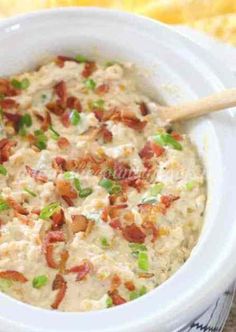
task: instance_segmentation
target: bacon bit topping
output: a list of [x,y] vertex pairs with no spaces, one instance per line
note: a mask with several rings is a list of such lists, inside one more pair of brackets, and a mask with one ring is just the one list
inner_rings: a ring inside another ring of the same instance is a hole
[[134,281],[126,281],[124,284],[124,285],[126,288],[127,289],[130,291],[134,291],[135,290],[135,286],[133,282]]
[[22,283],[24,283],[28,281],[28,280],[22,273],[12,270],[9,270],[5,271],[1,271],[0,274],[0,278],[7,279],[8,279]]
[[100,123],[103,119],[104,112],[103,109],[102,109],[97,108],[93,110],[94,114],[98,121],[99,119]]
[[65,108],[60,103],[60,101],[55,101],[57,102],[50,102],[46,104],[46,108],[51,112],[58,116],[60,116],[65,112]]
[[82,76],[86,78],[90,76],[96,69],[96,63],[92,61],[89,61],[85,63],[84,68],[82,72]]
[[65,241],[65,237],[63,232],[61,231],[52,231],[48,232],[44,240],[44,246],[48,245],[49,244],[59,242],[63,242]]
[[38,170],[32,169],[30,166],[26,165],[26,170],[29,175],[37,182],[46,183],[48,180],[47,176],[46,176],[43,174]]
[[157,239],[159,235],[159,231],[158,229],[153,222],[149,221],[147,221],[142,224],[142,225],[144,229],[149,230],[151,231],[152,235],[152,240],[150,240],[154,243]]
[[49,128],[49,127],[52,123],[51,117],[49,113],[50,112],[46,112],[45,118],[44,116],[43,119],[42,123],[41,128],[43,131],[47,131]]
[[108,294],[111,298],[113,303],[113,305],[119,305],[123,304],[127,302],[124,298],[119,295],[118,290],[114,290],[110,292],[108,292]]
[[82,107],[80,102],[78,98],[73,96],[71,96],[67,98],[67,107],[71,109],[75,109],[79,112],[82,112]]
[[145,116],[149,114],[149,111],[147,106],[145,102],[141,102],[140,105],[140,111],[143,117],[144,116]]
[[57,142],[58,145],[60,149],[65,149],[69,147],[70,145],[70,143],[68,139],[64,137],[60,137]]
[[16,146],[17,143],[15,141],[11,141],[5,138],[4,138],[0,140],[0,163],[2,163],[8,161],[10,156],[11,150],[12,147]]
[[114,274],[111,280],[111,284],[110,289],[112,291],[116,289],[121,285],[122,281],[120,277],[116,274]]
[[171,133],[171,135],[175,140],[179,141],[183,140],[183,136],[180,134],[174,131]]
[[70,199],[74,199],[78,196],[76,191],[73,188],[70,182],[65,180],[59,179],[57,179],[56,182],[56,192],[61,196],[66,197]]
[[161,203],[165,205],[165,208],[169,208],[171,206],[172,202],[173,202],[179,199],[180,198],[179,196],[169,195],[162,195],[161,198]]
[[63,195],[60,197],[66,202],[69,207],[70,207],[74,206],[74,202],[68,197]]
[[156,143],[152,142],[150,143],[151,145],[151,147],[154,153],[157,157],[161,156],[165,151],[165,149],[161,146]]
[[61,231],[50,231],[46,236],[43,243],[43,249],[47,263],[49,267],[54,269],[58,269],[59,265],[54,259],[53,257],[53,253],[54,247],[52,244],[52,243],[61,242],[65,241],[64,233]]
[[67,97],[67,92],[66,85],[64,81],[61,81],[54,86],[54,90],[56,94],[59,98],[59,100],[63,105],[66,101]]
[[112,141],[113,136],[111,132],[109,131],[105,125],[104,125],[100,128],[99,133],[102,136],[104,143],[108,143]]
[[60,209],[60,211],[54,213],[51,218],[53,222],[52,229],[54,230],[58,230],[65,222],[65,217],[63,209]]
[[0,100],[0,107],[3,109],[10,109],[18,107],[20,105],[13,99],[8,98],[6,99]]
[[123,123],[127,126],[137,131],[142,131],[146,125],[147,123],[146,121],[142,121],[135,116],[134,114],[126,112],[123,112],[122,116],[121,117],[121,122]]
[[65,171],[66,169],[66,160],[63,158],[59,156],[58,157],[54,157],[56,158],[52,161],[52,167],[58,171]]
[[4,112],[4,116],[6,117],[9,122],[11,122],[16,132],[17,131],[19,130],[19,126],[22,116],[16,113],[13,114],[13,113]]
[[19,92],[11,86],[11,82],[10,84],[9,80],[2,78],[0,78],[0,94],[1,94],[7,97],[11,97],[16,96]]
[[139,153],[140,158],[143,159],[150,159],[152,158],[154,154],[153,150],[149,141],[147,142],[146,143]]
[[139,227],[133,223],[134,224],[128,225],[124,228],[122,230],[123,235],[126,240],[130,242],[137,243],[144,243],[146,235],[143,232],[140,227]]
[[62,68],[62,66],[63,68],[66,61],[71,61],[75,62],[75,59],[71,57],[60,55],[58,56],[57,57],[55,61],[58,66]]
[[60,260],[59,267],[59,271],[64,274],[66,271],[66,264],[69,258],[69,252],[67,250],[63,250],[61,253],[60,258],[61,258]]
[[109,91],[109,85],[105,83],[104,83],[100,85],[96,88],[96,91],[95,89],[96,94],[101,95],[103,95]]
[[112,219],[109,223],[110,226],[114,229],[120,229],[121,231],[122,227],[120,220],[117,218],[116,219]]
[[29,212],[11,197],[8,197],[7,200],[8,205],[14,210],[20,214],[24,215],[28,215],[29,213]]
[[70,111],[66,111],[62,116],[61,114],[60,120],[64,127],[68,128],[70,125]]
[[124,193],[117,195],[109,195],[109,201],[110,205],[113,205],[118,204],[116,205],[122,204],[127,202],[128,198],[126,194]]
[[48,245],[47,245],[44,252],[48,267],[55,269],[58,269],[59,265],[57,262],[56,263],[53,256],[54,246],[50,244]]
[[72,231],[74,234],[80,232],[85,232],[88,226],[89,220],[89,219],[85,217],[85,216],[81,214],[82,215],[73,215],[72,218],[72,226],[71,224]]
[[51,304],[52,309],[58,309],[58,308],[65,296],[66,291],[67,287],[67,283],[61,274],[57,274],[53,282],[52,289],[54,290],[58,290],[58,292],[56,296],[55,300],[52,305]]
[[76,281],[79,281],[84,280],[87,275],[92,271],[93,267],[92,263],[86,260],[81,265],[75,266],[69,269],[68,272],[71,273],[75,273],[77,274]]

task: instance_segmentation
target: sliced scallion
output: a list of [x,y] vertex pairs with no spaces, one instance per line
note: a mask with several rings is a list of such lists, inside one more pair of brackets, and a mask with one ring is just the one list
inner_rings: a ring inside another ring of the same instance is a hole
[[153,138],[154,142],[162,146],[169,146],[177,150],[182,150],[182,145],[175,139],[169,134],[167,133],[157,133]]
[[1,163],[0,165],[0,174],[6,176],[7,174],[7,170]]
[[48,219],[56,212],[60,209],[60,207],[59,203],[55,202],[56,203],[52,203],[48,205],[42,209],[40,214],[39,217],[44,220]]

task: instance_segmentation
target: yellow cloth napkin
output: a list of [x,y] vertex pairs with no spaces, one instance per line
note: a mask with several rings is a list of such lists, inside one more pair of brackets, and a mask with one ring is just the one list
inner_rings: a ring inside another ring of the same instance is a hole
[[49,8],[61,6],[97,6],[122,9],[151,17],[170,24],[186,24],[198,29],[206,32],[226,42],[236,45],[236,0],[0,0],[0,17],[4,17],[24,12],[45,8]]

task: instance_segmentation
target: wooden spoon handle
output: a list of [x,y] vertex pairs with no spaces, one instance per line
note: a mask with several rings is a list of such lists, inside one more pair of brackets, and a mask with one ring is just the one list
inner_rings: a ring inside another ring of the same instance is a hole
[[180,105],[167,107],[161,107],[160,109],[161,113],[165,119],[171,122],[187,119],[200,116],[212,112],[217,111],[236,106],[236,88],[232,88],[209,96],[198,100]]

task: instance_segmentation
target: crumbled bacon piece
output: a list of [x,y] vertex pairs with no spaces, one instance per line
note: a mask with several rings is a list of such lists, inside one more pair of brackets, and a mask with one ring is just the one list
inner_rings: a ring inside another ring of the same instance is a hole
[[183,140],[183,136],[180,134],[174,131],[171,133],[171,135],[175,140],[179,141]]
[[7,200],[8,205],[14,210],[20,214],[24,215],[28,215],[30,213],[27,210],[11,197],[8,197]]
[[66,271],[66,264],[69,258],[69,252],[67,250],[63,250],[60,255],[59,271],[62,273],[65,273]]
[[47,131],[49,127],[52,123],[51,117],[49,113],[50,112],[46,112],[45,118],[44,116],[43,119],[42,123],[41,128],[43,131]]
[[65,217],[63,209],[58,210],[60,211],[54,213],[51,218],[53,222],[52,229],[54,230],[58,230],[65,222]]
[[66,202],[69,207],[70,207],[74,206],[74,202],[72,201],[73,200],[68,197],[63,195],[60,197]]
[[12,87],[10,81],[6,79],[2,78],[0,78],[0,94],[1,94],[6,97],[11,97],[15,96],[20,92],[16,90],[16,89]]
[[63,157],[57,156],[59,157],[55,157],[52,162],[52,167],[56,169],[58,171],[65,171],[66,169],[66,161]]
[[0,278],[7,279],[15,281],[22,283],[24,283],[28,281],[28,280],[22,273],[12,270],[8,270],[4,271],[1,271],[0,274]]
[[67,93],[66,84],[63,80],[61,81],[54,86],[54,90],[59,99],[59,100],[63,105],[66,102],[67,98]]
[[120,277],[116,274],[115,274],[112,276],[110,289],[111,291],[116,289],[121,285],[122,281]]
[[169,195],[162,195],[160,200],[162,204],[163,203],[167,209],[168,208],[171,206],[172,202],[173,202],[179,199],[180,198],[179,196]]
[[103,95],[109,91],[109,85],[105,83],[104,83],[100,85],[96,88],[95,92],[99,95]]
[[151,145],[151,147],[154,153],[157,157],[161,156],[165,151],[165,149],[163,147],[156,143],[152,142],[150,143]]
[[90,273],[93,268],[92,263],[86,260],[81,264],[73,267],[68,270],[69,273],[75,273],[77,274],[76,281],[80,281],[84,279]]
[[96,69],[96,63],[92,61],[88,61],[84,64],[84,68],[82,72],[82,76],[86,78],[90,76]]
[[70,144],[69,140],[65,137],[60,137],[57,142],[58,145],[60,149],[65,149],[69,147],[70,145]]
[[71,109],[75,109],[79,112],[83,111],[82,110],[82,107],[80,102],[78,98],[73,96],[71,96],[67,98],[67,107]]
[[148,141],[141,150],[140,149],[139,155],[141,159],[150,159],[152,158],[154,154],[153,150],[151,146],[151,143]]
[[52,231],[48,232],[44,240],[44,246],[47,246],[49,244],[59,242],[63,242],[65,241],[65,237],[63,232],[61,231]]
[[127,202],[128,198],[126,194],[124,193],[117,195],[109,195],[109,201],[110,205],[113,205],[118,204],[116,205],[122,204]]
[[63,112],[65,113],[61,115],[60,120],[64,127],[68,128],[70,125],[70,116],[71,112],[69,111],[65,111],[67,112]]
[[54,243],[59,242],[63,242],[65,241],[65,237],[63,232],[61,231],[50,231],[46,236],[44,239],[43,244],[43,249],[47,263],[50,268],[57,269],[59,265],[57,262],[56,263],[53,256],[54,246],[51,244]]
[[59,306],[63,300],[64,299],[67,287],[67,283],[61,274],[57,274],[53,282],[52,289],[54,290],[58,290],[58,292],[56,296],[55,300],[52,305],[51,304],[52,309],[58,309]]
[[15,141],[11,141],[5,138],[4,138],[0,140],[0,163],[2,163],[8,161],[10,156],[11,150],[12,146],[13,148],[17,143]]
[[18,107],[19,105],[14,99],[6,98],[7,99],[0,100],[0,106],[3,110],[6,109],[10,109]]
[[134,281],[126,281],[124,284],[124,285],[126,288],[127,289],[130,291],[134,291],[135,290],[135,286],[133,282]]
[[59,103],[61,102],[57,100],[56,102],[50,102],[46,104],[46,107],[49,111],[58,116],[60,116],[65,112],[65,108]]
[[140,105],[140,111],[143,117],[144,116],[145,116],[149,114],[149,110],[145,102],[141,102]]
[[121,122],[125,124],[127,126],[137,131],[142,131],[146,125],[147,123],[146,121],[142,121],[135,116],[134,114],[126,112],[122,112],[121,115]]
[[45,256],[47,263],[48,267],[52,268],[53,269],[58,269],[59,265],[57,262],[56,263],[53,256],[54,246],[52,244],[48,244],[45,249],[44,254],[45,252]]
[[93,111],[95,116],[97,119],[98,120],[101,122],[103,119],[104,112],[103,109],[97,108],[96,107]]
[[74,233],[81,232],[85,232],[88,226],[89,220],[88,218],[81,214],[79,215],[73,215],[72,218],[72,222],[71,226],[73,234]]
[[75,59],[71,57],[68,56],[58,55],[55,61],[58,66],[62,68],[62,66],[63,68],[66,61],[71,61],[75,62]]
[[109,222],[109,224],[113,229],[122,229],[122,226],[120,220],[117,218],[113,219]]
[[73,187],[72,186],[70,182],[62,179],[57,179],[56,182],[56,192],[61,196],[66,197],[72,199],[74,199],[78,197],[77,193]]
[[144,243],[146,235],[145,234],[140,227],[139,227],[133,223],[133,224],[125,226],[122,230],[123,235],[126,240],[130,242],[139,243]]
[[99,131],[99,135],[101,135],[103,139],[104,143],[108,143],[112,141],[113,136],[111,132],[109,130],[104,124],[103,127],[102,125]]
[[46,183],[48,180],[47,176],[46,176],[38,170],[32,169],[30,166],[26,165],[26,170],[29,175],[37,182]]
[[9,122],[12,123],[13,126],[16,132],[17,131],[19,130],[19,126],[22,116],[20,114],[14,113],[4,112],[4,115]]
[[110,292],[108,292],[108,294],[111,298],[113,303],[113,305],[119,305],[123,304],[127,302],[124,298],[119,295],[118,290],[114,290]]
[[152,240],[150,240],[154,243],[157,239],[159,235],[159,232],[157,227],[153,222],[149,221],[145,221],[142,225],[144,229],[148,231],[149,230],[150,230],[152,235]]

